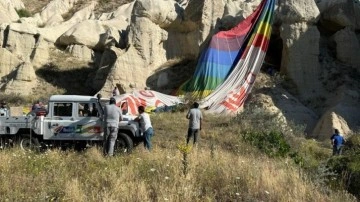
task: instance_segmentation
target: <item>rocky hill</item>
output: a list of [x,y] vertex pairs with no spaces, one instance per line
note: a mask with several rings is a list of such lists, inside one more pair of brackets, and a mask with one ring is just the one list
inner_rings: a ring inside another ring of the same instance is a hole
[[[58,89],[58,92],[69,94],[94,94],[98,92],[109,95],[112,88],[117,85],[122,92],[128,92],[135,88],[149,87],[160,92],[169,93],[192,75],[198,55],[206,45],[211,36],[220,29],[229,29],[249,15],[259,4],[261,0],[138,0],[134,1],[96,0],[91,1],[79,0],[44,0],[40,1],[24,0],[1,0],[0,5],[0,87],[2,93],[28,95],[41,93],[47,89]],[[360,0],[278,0],[270,45],[265,64],[269,64],[285,78],[281,86],[267,81],[273,79],[266,75],[260,75],[257,80],[257,87],[250,96],[248,102],[271,112],[280,114],[287,122],[291,121],[306,126],[307,135],[327,141],[334,128],[338,128],[345,136],[358,131],[360,124]]]

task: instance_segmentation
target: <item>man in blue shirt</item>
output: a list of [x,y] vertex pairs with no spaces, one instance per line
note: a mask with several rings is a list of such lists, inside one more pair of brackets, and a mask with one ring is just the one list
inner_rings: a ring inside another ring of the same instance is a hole
[[331,136],[331,140],[333,147],[333,155],[341,155],[342,151],[342,148],[344,143],[344,139],[340,134],[338,129],[335,129],[335,133]]

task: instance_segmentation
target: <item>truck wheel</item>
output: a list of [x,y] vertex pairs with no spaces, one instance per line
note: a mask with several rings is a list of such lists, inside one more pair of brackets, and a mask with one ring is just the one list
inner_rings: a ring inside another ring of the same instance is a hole
[[20,148],[25,151],[40,151],[40,148],[41,146],[37,138],[32,137],[30,142],[30,137],[26,136],[22,136],[24,137],[21,137],[20,144]]
[[133,147],[133,142],[132,140],[127,134],[123,133],[118,133],[118,135],[115,146],[114,151],[114,153],[119,154],[126,153],[130,153]]
[[5,138],[0,138],[0,149],[5,149],[6,147]]
[[9,148],[13,146],[12,141],[12,139],[4,138],[0,138],[0,147],[1,151],[3,149]]

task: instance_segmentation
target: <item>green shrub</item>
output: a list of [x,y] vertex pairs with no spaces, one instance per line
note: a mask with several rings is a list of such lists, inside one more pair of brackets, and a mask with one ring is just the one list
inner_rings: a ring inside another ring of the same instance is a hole
[[350,136],[346,141],[344,149],[344,154],[354,154],[352,155],[360,154],[360,135],[355,135],[357,134]]
[[20,18],[23,17],[31,17],[32,15],[28,10],[24,9],[20,9],[16,10],[16,11]]
[[40,97],[30,96],[24,96],[17,94],[12,93],[10,94],[1,94],[0,96],[0,100],[5,101],[7,103],[8,107],[18,106],[22,106],[23,105],[29,104],[36,100],[36,99],[40,99]]
[[285,139],[282,133],[276,131],[266,132],[249,131],[242,134],[243,139],[244,141],[249,143],[252,145],[257,147],[257,148],[271,157],[284,157],[290,152],[290,148],[289,144],[287,144]]
[[298,151],[301,155],[303,159],[303,168],[307,170],[309,172],[317,172],[317,170],[320,165],[324,160],[329,158],[331,155],[332,151],[328,148],[324,148],[319,142],[312,139],[304,139],[301,143],[297,143],[299,144]]
[[327,165],[331,171],[335,172],[338,175],[330,182],[330,186],[334,188],[343,187],[352,194],[359,198],[360,196],[359,189],[360,191],[360,155],[359,157],[360,151],[360,136],[357,134],[353,134],[355,135],[350,136],[347,141],[345,146],[344,151],[342,156],[335,156],[329,159]]

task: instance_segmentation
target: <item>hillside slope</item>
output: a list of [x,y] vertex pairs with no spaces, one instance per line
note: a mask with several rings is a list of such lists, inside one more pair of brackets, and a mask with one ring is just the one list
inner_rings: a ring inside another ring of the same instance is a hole
[[[192,1],[183,0],[159,1],[138,0],[134,1],[121,1],[109,0],[87,1],[81,0],[25,1],[1,1],[0,6],[0,36],[0,89],[4,95],[29,96],[33,100],[37,97],[45,97],[54,93],[94,95],[99,92],[110,97],[112,88],[116,85],[124,92],[130,92],[134,87],[140,89],[147,87],[165,93],[173,92],[177,87],[191,76],[198,58],[211,36],[219,30],[229,29],[248,16],[259,4],[261,0],[243,1],[214,1],[210,0]],[[259,91],[254,90],[250,97],[257,99],[258,107],[275,112],[281,112],[281,116],[288,122],[304,125],[307,136],[326,141],[336,127],[346,136],[359,130],[360,72],[360,44],[359,40],[360,22],[360,6],[358,1],[316,1],[306,0],[301,2],[293,1],[282,1],[278,2],[273,30],[264,70],[268,68],[268,63],[277,72],[281,74],[281,85],[267,85],[260,74],[256,82],[261,86]]]

